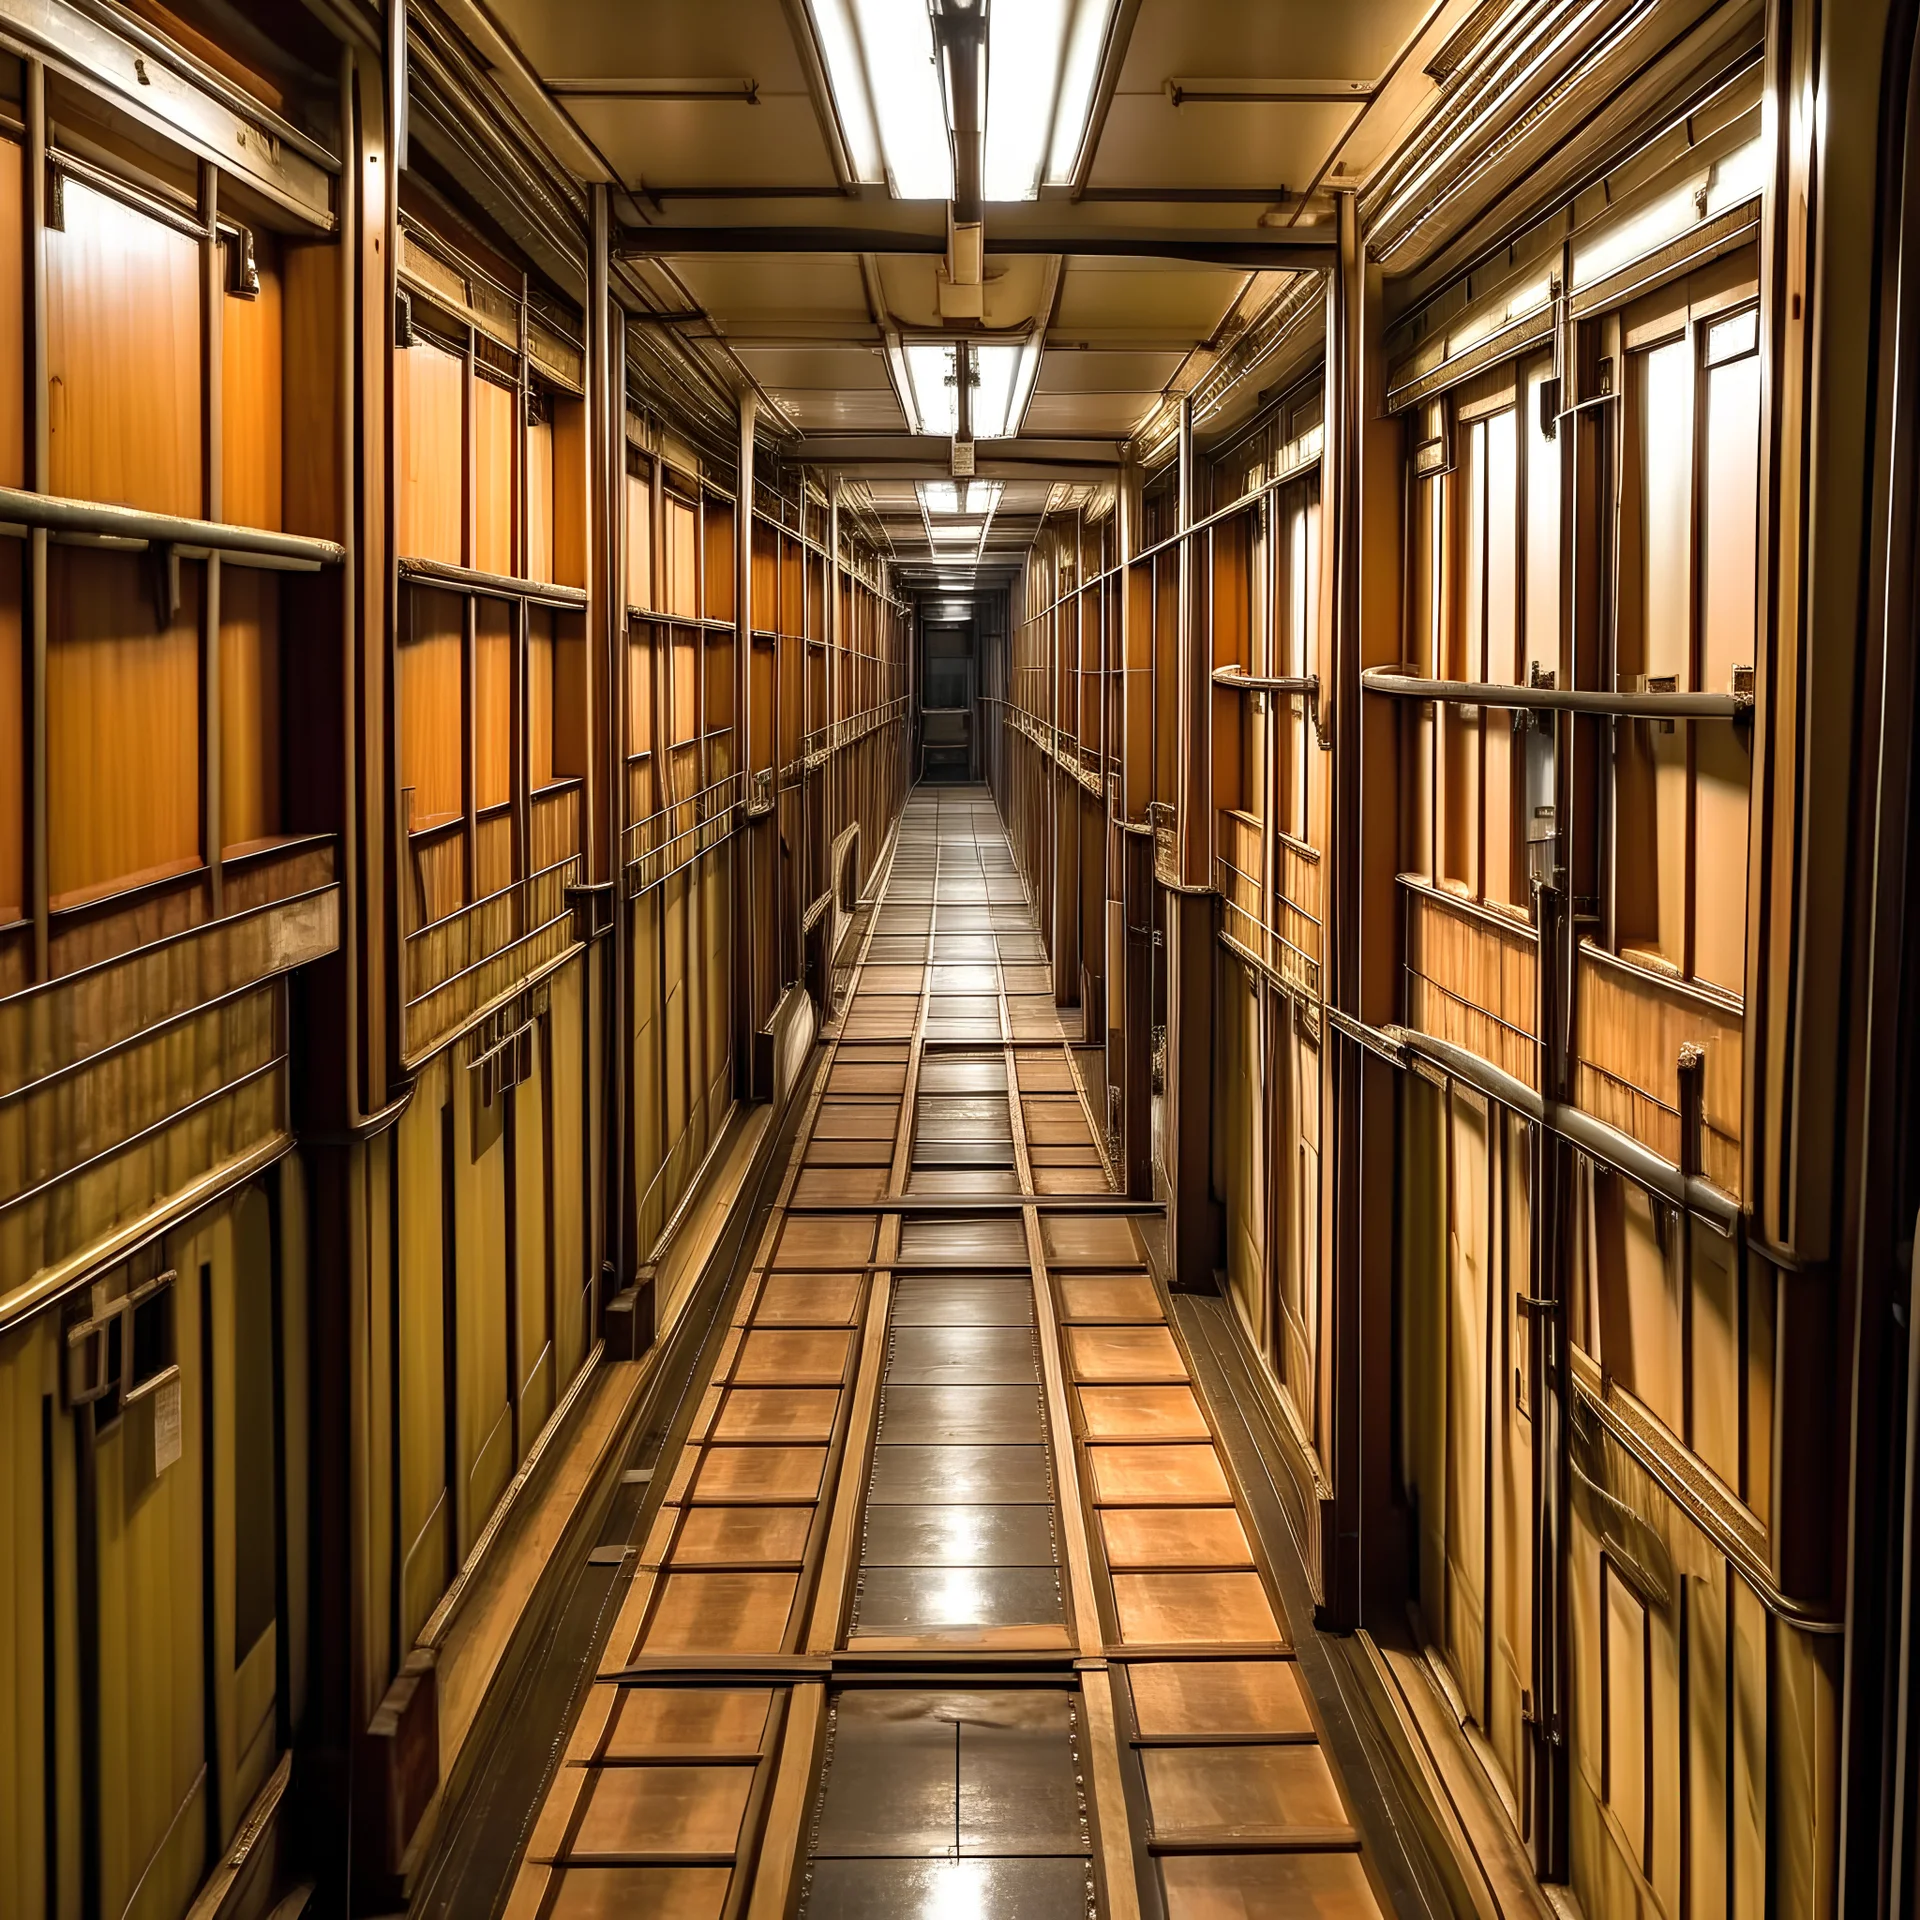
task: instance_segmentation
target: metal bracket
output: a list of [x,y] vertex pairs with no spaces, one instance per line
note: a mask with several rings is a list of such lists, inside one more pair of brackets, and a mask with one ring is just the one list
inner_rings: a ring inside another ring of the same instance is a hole
[[414,343],[414,331],[411,294],[403,287],[396,291],[394,328],[395,344],[399,349],[411,348]]
[[575,939],[587,945],[612,929],[614,885],[613,881],[571,884],[563,890],[564,903],[573,915]]
[[233,297],[248,300],[258,299],[261,284],[252,229],[240,224],[232,230],[228,254],[227,293]]

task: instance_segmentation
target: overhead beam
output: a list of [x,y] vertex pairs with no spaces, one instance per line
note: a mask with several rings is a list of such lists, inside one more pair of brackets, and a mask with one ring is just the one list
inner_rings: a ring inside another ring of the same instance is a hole
[[[988,256],[1041,255],[1151,259],[1253,270],[1324,271],[1333,263],[1337,246],[1333,227],[1244,228],[1224,231],[1089,224],[1048,228],[989,225]],[[623,227],[617,249],[623,258],[638,258],[703,254],[885,254],[932,257],[946,254],[946,229],[916,230],[864,220],[827,225],[744,224]]]

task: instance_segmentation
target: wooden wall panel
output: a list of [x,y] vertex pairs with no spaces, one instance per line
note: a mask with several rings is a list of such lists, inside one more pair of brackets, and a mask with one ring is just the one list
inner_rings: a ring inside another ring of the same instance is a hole
[[527,733],[528,775],[531,788],[536,792],[554,779],[555,664],[554,615],[551,609],[529,608],[527,650]]
[[341,539],[338,248],[331,244],[286,244],[281,253],[283,324],[282,510],[287,530],[335,539]]
[[458,564],[465,562],[464,517],[463,361],[417,334],[414,345],[394,353],[396,464],[395,534],[401,556]]
[[1643,970],[1612,961],[1588,945],[1579,956],[1575,992],[1574,1097],[1579,1105],[1677,1164],[1680,1154],[1677,1064],[1681,1045],[1691,1043],[1704,1052],[1702,1172],[1729,1194],[1739,1191],[1743,1060],[1742,1017],[1737,1010],[1722,1009]]
[[413,587],[399,655],[398,689],[401,731],[399,763],[401,788],[413,790],[412,825],[416,831],[462,812],[465,805],[462,742],[462,657],[464,649],[464,601],[450,593]]
[[190,563],[181,567],[181,606],[164,630],[158,630],[149,575],[138,556],[55,547],[50,564],[48,679],[49,887],[56,907],[72,905],[109,891],[190,870],[201,862],[198,620],[204,568]]
[[[221,517],[230,523],[278,529],[283,526],[284,458],[283,454],[285,317],[278,247],[272,235],[263,233],[254,240],[260,287],[252,299],[222,293]],[[228,285],[225,262],[231,242],[222,246],[222,286]]]
[[554,515],[555,456],[554,429],[550,419],[543,419],[525,427],[524,445],[528,518],[526,576],[534,580],[553,584],[559,577],[555,572]]
[[626,544],[627,573],[626,602],[630,609],[650,609],[653,605],[653,531],[651,505],[652,495],[651,472],[644,467],[639,473],[629,472],[625,482]]
[[514,536],[515,516],[513,439],[519,408],[519,391],[477,374],[472,387],[474,522],[473,566],[483,571],[509,576],[514,573]]
[[0,770],[0,868],[0,926],[20,920],[25,914],[26,757],[22,641],[22,589],[23,547],[18,541],[0,541]]
[[575,1377],[597,1335],[592,1316],[592,1291],[595,1277],[590,1255],[583,1176],[589,1163],[584,1125],[584,1076],[586,1057],[582,1034],[584,964],[565,967],[553,977],[549,1026],[551,1159],[554,1170],[552,1214],[556,1368],[557,1389],[563,1393]]
[[563,612],[554,615],[553,769],[556,778],[584,778],[587,772],[589,748],[589,687],[585,617],[583,613]]
[[475,806],[483,810],[505,805],[512,795],[512,762],[513,609],[505,602],[483,598],[476,601],[476,631],[474,743]]
[[1531,1086],[1537,1084],[1537,1056],[1532,1034],[1535,1017],[1536,948],[1529,930],[1516,926],[1511,932],[1487,915],[1454,908],[1444,896],[1406,888],[1407,916],[1408,1018],[1419,1029],[1465,1048]]
[[221,570],[221,636],[220,725],[222,842],[228,853],[251,847],[282,831],[280,631],[280,574],[229,566]]
[[664,571],[662,598],[665,610],[672,615],[691,618],[698,616],[697,541],[697,515],[693,502],[669,492],[666,500],[665,521],[665,548],[661,557]]
[[443,1056],[423,1067],[413,1101],[398,1123],[395,1176],[398,1219],[397,1323],[400,1637],[410,1646],[444,1591],[450,1572],[451,1520],[446,1451],[446,1252],[443,1241],[445,1167],[442,1129],[449,1117],[446,1102],[450,1058]]
[[458,1554],[465,1558],[506,1487],[514,1466],[508,1361],[508,1298],[505,1235],[505,1181],[507,1174],[501,1103],[485,1109],[477,1100],[469,1072],[457,1057],[450,1063],[455,1243],[455,1315],[458,1472]]
[[0,138],[0,484],[20,487],[27,483],[25,443],[25,310],[23,216],[23,151],[16,140]]
[[45,1316],[0,1338],[0,1531],[0,1723],[0,1912],[38,1915],[48,1911],[45,1752],[47,1693],[52,1677],[46,1665],[45,1556],[55,1551],[42,1528],[44,1383],[54,1366],[55,1321]]
[[198,247],[189,237],[71,180],[65,188],[65,230],[49,230],[46,240],[51,483],[56,493],[195,517],[203,512],[202,458],[201,275]]
[[152,1405],[129,1410],[93,1442],[96,1501],[100,1841],[98,1867],[104,1913],[184,1911],[206,1865],[206,1676],[203,1652],[203,1477],[206,1472],[199,1269],[214,1256],[205,1227],[168,1236],[165,1261],[182,1275],[171,1288],[174,1349],[181,1368],[179,1459],[156,1473]]
[[553,402],[552,479],[553,579],[556,583],[582,587],[587,586],[588,498],[586,411],[584,402],[565,396],[556,396]]

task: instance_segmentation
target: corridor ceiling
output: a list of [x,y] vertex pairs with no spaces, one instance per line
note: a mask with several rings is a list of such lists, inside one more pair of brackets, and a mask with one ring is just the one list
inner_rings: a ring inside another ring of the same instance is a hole
[[1074,158],[1034,199],[987,202],[980,313],[957,319],[945,276],[949,204],[894,196],[886,179],[859,179],[863,101],[842,101],[832,79],[834,33],[926,32],[926,0],[645,0],[448,0],[447,9],[529,116],[560,132],[572,168],[609,181],[635,275],[673,327],[760,396],[763,418],[792,458],[834,467],[860,484],[910,583],[937,571],[919,481],[950,474],[952,438],[919,432],[903,398],[905,348],[935,340],[1026,344],[1039,361],[1013,437],[975,441],[976,474],[1004,482],[977,556],[983,566],[1016,561],[1057,491],[1109,477],[1123,450],[1163,440],[1178,401],[1231,346],[1279,312],[1330,238],[1334,189],[1361,186],[1439,97],[1435,55],[1483,32],[1495,0],[988,0],[987,142],[992,143],[994,19],[1035,7],[1098,51],[1084,114],[1059,106],[1080,128],[1054,145]]

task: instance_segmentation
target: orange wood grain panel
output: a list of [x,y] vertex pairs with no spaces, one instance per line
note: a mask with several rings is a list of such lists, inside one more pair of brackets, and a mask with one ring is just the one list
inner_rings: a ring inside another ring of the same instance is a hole
[[530,609],[528,627],[527,690],[528,765],[530,785],[536,790],[553,781],[555,644],[553,611],[546,609]]
[[[284,314],[277,244],[263,232],[255,240],[260,286],[252,300],[222,294],[221,518],[231,523],[277,529],[283,527]],[[223,246],[222,285],[226,285],[225,254]]]
[[526,577],[549,583],[555,581],[553,502],[554,472],[554,442],[551,421],[542,421],[525,427],[524,442],[527,496]]
[[281,574],[226,566],[221,577],[221,811],[223,848],[236,848],[281,832],[281,702],[279,628]]
[[625,485],[627,576],[627,606],[644,610],[653,606],[653,554],[650,473],[628,474]]
[[733,547],[733,510],[729,504],[709,499],[706,504],[703,529],[705,569],[703,615],[712,619],[731,620],[734,616]]
[[512,611],[505,602],[483,599],[476,602],[475,740],[475,805],[484,809],[505,803],[511,796],[512,738]]
[[559,584],[585,586],[587,582],[587,461],[585,402],[559,395],[553,401],[552,470],[552,579]]
[[282,503],[286,529],[336,540],[340,537],[340,444],[338,247],[330,244],[288,244],[282,250],[283,365],[293,376],[283,384]]
[[416,828],[461,811],[464,805],[461,740],[461,657],[464,643],[462,601],[452,594],[415,588],[411,590],[411,614],[399,652],[401,725],[400,786],[413,789],[413,824]]
[[472,394],[473,408],[475,515],[473,565],[483,571],[505,575],[514,572],[513,540],[514,526],[513,445],[514,422],[518,411],[518,393],[487,378],[475,377]]
[[46,234],[51,484],[56,493],[187,516],[202,513],[201,368],[202,307],[199,250],[191,239],[74,182],[65,189],[65,230]]
[[191,869],[200,863],[199,619],[203,569],[190,563],[181,567],[181,606],[164,631],[158,631],[148,577],[138,556],[54,547],[50,557],[48,680],[48,810],[50,890],[55,907],[72,905],[115,889]]
[[667,611],[677,616],[698,617],[697,547],[697,517],[693,503],[670,493],[666,499],[664,566],[664,604]]
[[19,486],[26,484],[24,399],[25,395],[24,341],[23,162],[22,148],[13,140],[0,140],[0,484]]
[[1452,908],[1443,897],[1414,891],[1407,902],[1408,1020],[1417,1029],[1463,1047],[1531,1086],[1537,1081],[1537,1059],[1534,1045],[1536,954],[1533,933],[1518,924],[1511,931],[1491,919]]
[[400,556],[460,564],[464,560],[462,400],[464,364],[452,354],[417,337],[416,344],[394,355],[397,491],[395,523]]
[[0,925],[21,919],[25,912],[25,756],[22,665],[22,546],[18,541],[0,541],[0,766],[9,771],[0,780]]
[[1579,1106],[1677,1164],[1680,1151],[1677,1062],[1682,1044],[1692,1043],[1705,1053],[1702,1095],[1702,1172],[1729,1194],[1740,1192],[1741,1122],[1743,1091],[1743,1020],[1740,1012],[1715,1006],[1651,973],[1609,960],[1586,947],[1576,963],[1575,1098]]
[[584,613],[565,612],[554,615],[553,777],[585,778],[588,759],[589,696]]

